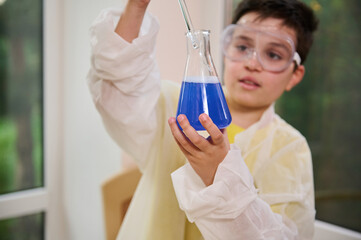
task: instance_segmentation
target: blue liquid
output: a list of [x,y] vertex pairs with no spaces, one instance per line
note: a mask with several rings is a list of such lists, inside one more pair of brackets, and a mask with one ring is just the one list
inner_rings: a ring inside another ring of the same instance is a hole
[[232,121],[228,106],[226,102],[222,88],[220,83],[205,83],[189,82],[183,81],[181,88],[180,96],[178,104],[177,115],[184,114],[186,115],[190,123],[193,128],[198,131],[205,130],[199,120],[199,115],[203,113],[208,114],[216,126],[220,129],[226,128]]

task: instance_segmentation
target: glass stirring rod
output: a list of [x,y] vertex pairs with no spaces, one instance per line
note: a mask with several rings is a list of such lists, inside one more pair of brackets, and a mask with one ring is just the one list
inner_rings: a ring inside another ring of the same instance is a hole
[[196,39],[193,34],[193,27],[189,14],[185,1],[186,0],[178,0],[179,3],[181,8],[182,14],[184,18],[188,32],[188,35],[189,33],[191,38],[192,44],[194,49],[197,49],[199,47]]

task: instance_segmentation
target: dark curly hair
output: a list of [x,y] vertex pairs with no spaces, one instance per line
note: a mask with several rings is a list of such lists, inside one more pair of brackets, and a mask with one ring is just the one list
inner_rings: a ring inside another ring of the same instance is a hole
[[262,20],[268,18],[274,18],[283,20],[284,25],[295,30],[297,37],[296,50],[299,54],[303,63],[306,59],[313,42],[313,34],[317,28],[318,24],[318,20],[311,8],[302,2],[297,0],[243,0],[238,6],[235,11],[232,23],[236,24],[241,17],[246,14],[252,12],[259,14],[258,19]]

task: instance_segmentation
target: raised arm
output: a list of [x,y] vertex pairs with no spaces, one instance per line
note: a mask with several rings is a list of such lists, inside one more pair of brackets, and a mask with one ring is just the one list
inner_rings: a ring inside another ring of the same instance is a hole
[[147,7],[150,2],[150,0],[129,0],[122,15],[121,16],[116,27],[115,32],[125,40],[131,43],[136,37],[137,39],[141,26]]
[[129,0],[125,8],[121,9],[114,8],[104,9],[94,21],[90,29],[91,55],[91,66],[88,76],[88,84],[95,104],[102,118],[104,124],[109,134],[121,148],[132,156],[141,168],[148,164],[148,156],[162,120],[159,116],[158,100],[161,92],[161,84],[159,71],[155,59],[155,50],[156,38],[159,28],[158,21],[150,14],[145,12],[150,0]]

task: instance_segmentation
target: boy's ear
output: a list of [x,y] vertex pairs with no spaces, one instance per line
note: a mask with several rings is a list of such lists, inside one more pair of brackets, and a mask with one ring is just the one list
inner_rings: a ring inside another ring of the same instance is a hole
[[303,78],[303,77],[305,73],[305,68],[303,65],[299,65],[296,70],[292,73],[292,75],[291,79],[287,85],[285,90],[288,91],[289,91],[295,86],[299,83],[300,83]]

